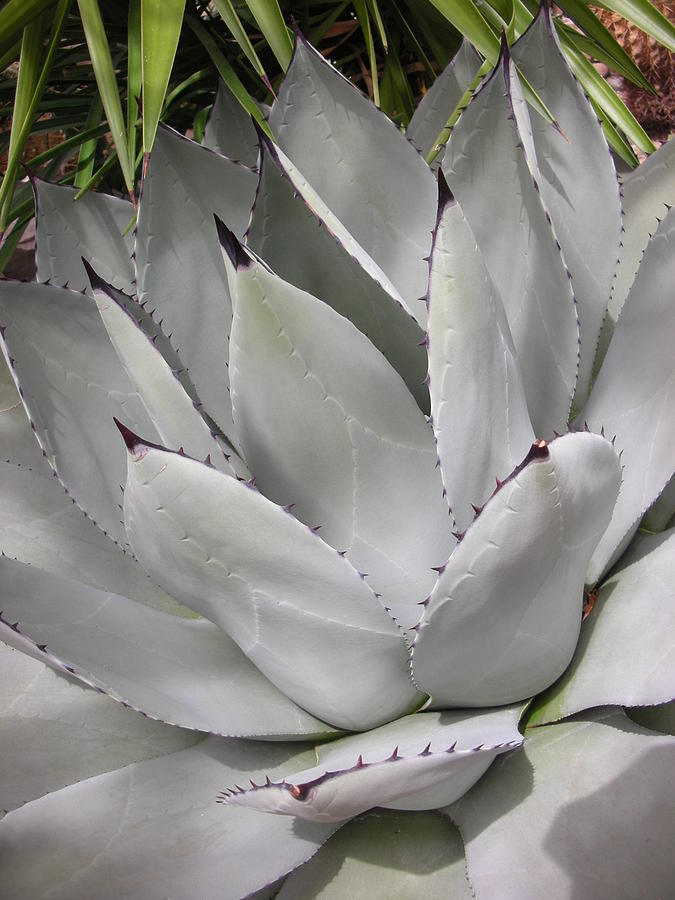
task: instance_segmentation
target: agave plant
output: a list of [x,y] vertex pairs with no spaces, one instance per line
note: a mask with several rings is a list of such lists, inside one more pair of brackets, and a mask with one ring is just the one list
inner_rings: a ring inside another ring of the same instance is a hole
[[[672,698],[673,534],[673,414],[672,325],[674,144],[666,145],[622,185],[623,202],[603,132],[561,55],[546,9],[478,91],[455,127],[437,177],[423,160],[474,56],[464,50],[417,113],[407,138],[301,38],[269,119],[273,144],[220,95],[201,146],[161,127],[146,171],[135,231],[128,202],[91,193],[74,205],[72,189],[36,181],[38,284],[0,284],[0,319],[7,368],[2,388],[2,638],[3,733],[0,849],[5,897],[99,897],[376,896],[539,897],[544,883],[557,897],[666,896],[672,884],[672,738],[667,733]],[[527,108],[515,62],[556,116],[558,132]]]

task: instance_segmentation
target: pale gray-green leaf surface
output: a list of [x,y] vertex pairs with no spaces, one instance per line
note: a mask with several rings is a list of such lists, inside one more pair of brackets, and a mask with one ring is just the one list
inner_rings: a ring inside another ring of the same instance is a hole
[[181,602],[220,625],[273,684],[309,712],[340,728],[362,730],[403,714],[421,704],[423,697],[412,688],[407,665],[407,649],[403,636],[376,597],[350,563],[294,517],[250,487],[186,457],[140,445],[131,453],[124,502],[124,516],[129,540],[141,564],[154,579]]
[[406,130],[406,136],[425,159],[433,148],[444,127],[456,109],[460,101],[475,79],[482,62],[480,57],[469,41],[464,40],[454,57],[425,93],[415,110]]
[[[424,258],[429,254],[435,211],[435,185],[430,171],[424,161],[391,121],[299,36],[292,60],[270,115],[269,124],[281,147],[331,210],[394,283],[410,309],[414,309],[426,292],[427,268]],[[318,143],[322,152],[314,151]]]
[[0,824],[0,868],[3,874],[3,897],[7,900],[23,900],[27,897],[79,897],[97,900],[113,897],[172,898],[176,900],[191,900],[196,896],[234,900],[266,887],[310,858],[333,831],[335,826],[315,823],[297,823],[286,817],[264,816],[250,810],[219,806],[214,801],[223,781],[247,781],[267,771],[295,771],[310,765],[313,755],[292,745],[241,741],[227,741],[211,738],[189,749],[99,775],[50,794],[8,814]]
[[250,787],[242,793],[234,788],[225,792],[225,802],[312,821],[335,822],[344,820],[377,806],[405,809],[427,809],[453,802],[477,781],[497,755],[522,744],[522,738],[517,728],[519,707],[484,712],[474,716],[461,713],[420,713],[405,717],[363,734],[348,737],[318,748],[319,764],[281,780]]
[[92,299],[76,292],[44,285],[3,282],[0,286],[0,321],[4,325],[3,346],[6,357],[14,359],[13,372],[23,391],[23,400],[47,458],[74,500],[114,540],[124,543],[125,537],[119,514],[120,488],[125,476],[125,455],[113,421],[115,415],[153,441],[158,436],[132,384],[117,357]]
[[251,168],[255,168],[258,162],[259,150],[258,138],[251,118],[221,79],[219,81],[214,102],[207,121],[202,142],[203,146],[233,160],[239,161]]
[[675,756],[675,739],[643,731],[618,712],[586,714],[584,720],[528,730],[523,751],[499,758],[481,781],[447,812],[461,831],[466,850],[468,874],[475,896],[498,899],[540,900],[542,893],[564,900],[597,900],[598,896],[629,900],[638,897],[666,897],[671,893],[673,881],[672,832],[675,810],[672,791],[663,787],[671,782]]
[[258,178],[251,169],[220,156],[164,127],[159,127],[143,185],[138,220],[136,246],[136,275],[139,301],[154,311],[154,319],[163,321],[163,328],[186,367],[207,412],[229,438],[233,441],[228,370],[228,341],[231,319],[231,308],[213,215],[217,213],[239,237],[246,230]]
[[470,225],[494,282],[499,288],[521,366],[530,415],[536,436],[550,440],[553,430],[562,431],[567,420],[576,382],[579,332],[575,303],[564,264],[536,184],[537,171],[532,171],[533,159],[523,148],[532,143],[532,134],[522,131],[530,117],[512,61],[498,67],[474,97],[452,132],[442,166],[450,187]]
[[589,400],[578,419],[597,432],[603,427],[609,437],[616,435],[616,448],[622,452],[623,484],[612,519],[593,556],[587,575],[588,583],[595,583],[615,560],[622,540],[664,488],[673,474],[675,435],[675,370],[672,338],[675,333],[675,305],[672,301],[672,292],[675,281],[675,210],[671,210],[664,219],[645,252],[641,266],[619,318],[612,341]]
[[454,900],[471,900],[472,896],[465,873],[464,853],[460,835],[449,821],[438,813],[397,813],[390,811],[378,810],[343,825],[308,863],[289,875],[277,896],[279,900],[340,900],[365,894],[372,900],[410,900],[423,897],[445,897]]
[[420,326],[403,305],[376,281],[374,265],[365,260],[365,252],[353,253],[349,243],[345,245],[320,216],[321,206],[314,210],[294,188],[286,173],[279,168],[280,157],[265,146],[261,178],[246,242],[279,276],[323,301],[354,323],[385,356],[401,376],[422,409],[428,411],[428,392],[424,382],[426,371],[426,355],[422,344],[424,335]]
[[447,503],[443,497],[432,430],[402,380],[364,335],[328,306],[277,277],[255,261],[235,269],[227,259],[234,313],[230,347],[233,415],[244,453],[262,492],[277,504],[293,504],[293,513],[310,527],[321,526],[320,537],[337,550],[343,551],[406,628],[415,624],[418,614],[416,604],[426,597],[436,581],[432,567],[444,563],[454,543]]
[[585,567],[611,516],[621,478],[619,457],[609,442],[597,435],[581,433],[559,437],[499,488],[456,547],[424,610],[413,650],[413,675],[419,688],[431,694],[435,708],[496,705],[530,697],[551,684],[564,671],[571,659],[579,636]]
[[185,748],[201,740],[202,735],[166,725],[138,715],[133,711],[18,651],[0,643],[0,810],[7,811],[46,794],[95,775]]
[[604,582],[590,616],[582,627],[580,639],[571,665],[551,690],[535,701],[535,710],[528,718],[528,724],[540,724],[560,719],[585,709],[610,704],[626,706],[655,705],[672,699],[675,694],[675,651],[672,638],[675,631],[675,530],[663,534],[638,537],[622,560],[620,569]]
[[[183,727],[233,736],[268,736],[275,740],[328,733],[332,730],[297,707],[266,680],[219,627],[205,620],[180,618],[121,597],[2,557],[0,567],[3,601],[1,637],[14,645],[24,645],[26,650],[58,669],[72,668],[76,677],[153,718]],[[17,621],[18,632],[8,628]]]
[[535,438],[527,408],[520,369],[501,299],[486,269],[470,228],[458,204],[443,199],[435,234],[430,265],[428,338],[429,380],[432,419],[444,485],[456,527],[463,531],[475,516],[472,504],[482,505],[494,491],[496,479],[504,480],[525,457]]
[[89,191],[75,202],[76,188],[35,180],[37,218],[36,237],[37,280],[71,288],[76,291],[91,290],[82,262],[82,256],[105,278],[117,288],[129,293],[133,289],[134,271],[132,256],[134,240],[132,229],[134,210],[129,200]]
[[543,8],[531,26],[513,48],[513,58],[534,89],[550,110],[564,132],[564,137],[536,112],[529,116],[536,155],[538,173],[537,180],[567,267],[570,271],[578,309],[581,340],[579,370],[575,398],[577,410],[585,401],[589,392],[593,359],[612,284],[621,234],[621,207],[617,177],[605,138],[595,112],[565,60],[556,36],[552,12]]

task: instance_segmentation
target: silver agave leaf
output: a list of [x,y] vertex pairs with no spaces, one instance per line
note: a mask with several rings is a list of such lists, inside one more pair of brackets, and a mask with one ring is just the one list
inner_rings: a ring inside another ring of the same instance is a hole
[[[15,649],[1,654],[0,717],[14,751],[24,755],[6,805],[15,807],[0,824],[0,867],[6,896],[271,896],[292,870],[281,896],[318,895],[328,866],[339,867],[334,890],[394,894],[391,874],[373,881],[358,834],[393,843],[382,864],[406,867],[393,880],[412,896],[538,897],[543,878],[561,897],[595,898],[599,882],[620,897],[647,891],[665,896],[670,868],[666,782],[675,742],[589,706],[653,703],[645,721],[664,728],[673,675],[667,654],[672,534],[632,539],[645,510],[665,525],[672,481],[672,368],[668,326],[672,219],[666,217],[647,248],[602,369],[574,432],[551,440],[588,389],[589,363],[616,253],[617,191],[599,126],[557,50],[547,7],[513,52],[565,128],[569,143],[529,112],[507,54],[456,124],[444,166],[457,200],[440,190],[412,144],[300,38],[270,118],[281,146],[263,141],[260,171],[253,127],[220,96],[209,123],[208,142],[248,162],[244,166],[162,129],[144,181],[135,246],[138,289],[104,270],[131,240],[122,234],[102,248],[100,219],[109,201],[43,203],[38,226],[38,254],[59,241],[65,275],[87,272],[74,250],[80,240],[96,298],[50,286],[0,286],[7,369],[2,369],[0,420],[0,634]],[[665,166],[653,164],[642,209],[639,174],[626,180],[624,195],[643,225],[654,212]],[[460,89],[448,72],[412,125],[425,131]],[[620,567],[588,597],[581,625],[584,579],[596,580],[627,549]],[[407,824],[378,811],[333,835],[337,825],[375,805],[394,807]],[[49,462],[86,513],[117,528],[115,544],[65,494]],[[449,815],[459,824],[467,847],[469,888],[464,876]],[[30,423],[18,415],[19,390],[48,459],[35,449]],[[69,737],[44,706],[50,699],[74,727]],[[141,728],[124,724],[134,713],[109,697],[145,712]],[[99,752],[106,729],[129,736]],[[46,716],[42,740],[26,714]],[[46,740],[58,758],[43,773]],[[583,253],[592,245],[595,283]],[[582,720],[549,724],[578,710]],[[549,689],[525,712],[532,691]],[[198,744],[193,728],[212,733]]]

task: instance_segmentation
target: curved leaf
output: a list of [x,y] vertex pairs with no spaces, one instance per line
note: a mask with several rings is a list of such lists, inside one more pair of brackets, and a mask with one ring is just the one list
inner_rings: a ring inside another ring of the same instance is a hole
[[312,756],[292,746],[260,742],[233,741],[211,738],[189,749],[92,778],[39,799],[9,814],[0,824],[0,862],[3,874],[3,894],[9,900],[50,893],[101,900],[114,896],[132,896],[149,888],[155,896],[182,898],[198,896],[234,900],[269,885],[311,857],[334,830],[334,826],[309,823],[299,825],[283,817],[261,816],[253,811],[218,806],[213,800],[223,779],[242,781],[258,777],[261,770],[284,768],[291,771],[305,767]]
[[579,333],[575,305],[566,270],[537,185],[539,176],[533,156],[529,115],[512,62],[506,57],[473,99],[454,128],[441,166],[472,230],[494,283],[499,287],[515,346],[519,355],[530,416],[537,437],[550,437],[554,429],[562,430],[568,417],[576,379]]
[[412,897],[451,897],[455,900],[472,900],[465,872],[463,844],[456,829],[437,813],[396,813],[379,810],[344,824],[310,861],[289,875],[277,896],[278,900],[334,900],[366,893],[373,900],[405,900]]
[[[453,543],[447,505],[442,495],[432,431],[401,379],[363,334],[326,305],[277,277],[237,248],[221,228],[234,311],[231,339],[233,415],[243,449],[261,491],[277,504],[292,504],[294,515],[311,527],[320,525],[323,539],[345,555],[360,570],[403,626],[409,627],[417,620],[416,604],[427,595],[436,580],[432,568],[447,558]],[[232,253],[238,265],[232,265],[227,252]]]
[[613,574],[601,587],[592,612],[582,628],[580,639],[573,661],[560,680],[545,694],[536,700],[528,715],[528,724],[537,725],[560,719],[584,709],[611,704],[626,706],[655,705],[675,698],[675,652],[671,643],[675,622],[675,530],[663,534],[638,538],[627,555],[623,557],[621,570]]
[[22,393],[22,398],[41,445],[62,483],[81,508],[114,540],[125,543],[125,536],[119,514],[119,486],[124,480],[125,458],[115,434],[113,416],[122,417],[155,438],[156,432],[111,345],[93,300],[79,293],[43,285],[3,282],[0,286],[0,323],[4,326],[2,346]]
[[409,680],[405,640],[374,595],[350,564],[293,516],[246,485],[186,457],[148,446],[125,432],[130,452],[128,477],[124,498],[124,514],[128,537],[142,566],[181,602],[220,625],[269,680],[299,705],[336,727],[361,730],[402,714],[421,701]]
[[202,146],[214,151],[233,160],[237,160],[251,168],[255,168],[258,162],[259,150],[258,138],[251,118],[221,79],[218,85],[213,106],[206,124]]
[[567,140],[540,116],[530,117],[538,168],[537,182],[571,276],[577,304],[581,340],[579,370],[575,398],[577,408],[583,405],[589,392],[593,359],[612,284],[621,233],[621,207],[616,172],[597,116],[565,61],[556,37],[551,9],[542,5],[540,14],[513,48],[513,58],[551,111],[565,133]]
[[[594,554],[587,575],[588,583],[595,583],[617,557],[617,550],[623,539],[665,487],[673,474],[673,446],[675,442],[675,375],[672,364],[672,335],[675,328],[675,307],[671,301],[672,287],[675,277],[675,211],[671,210],[664,219],[646,250],[640,269],[620,317],[610,346],[588,402],[578,419],[597,431],[603,426],[608,435],[616,435],[617,448],[621,450],[624,468],[622,489],[610,524]],[[639,348],[650,348],[647,354]]]
[[671,775],[674,761],[675,739],[645,733],[620,714],[595,713],[584,720],[529,730],[523,752],[502,757],[470,792],[447,812],[460,829],[465,845],[469,879],[476,896],[490,895],[496,882],[502,895],[523,898],[541,898],[543,885],[553,885],[559,895],[591,900],[601,894],[618,897],[667,896],[672,882],[672,823],[675,810],[671,792],[663,789]]
[[[234,440],[229,395],[228,342],[231,320],[231,307],[213,217],[217,212],[239,236],[244,233],[248,221],[258,178],[252,171],[186,139],[164,127],[159,127],[145,178],[140,201],[136,242],[136,273],[139,302],[151,308],[182,359],[208,413],[230,439]],[[179,234],[174,227],[181,222]]]
[[205,620],[179,618],[116,595],[7,559],[0,559],[0,581],[2,585],[1,638],[58,669],[72,674],[85,683],[152,718],[186,728],[234,736],[266,736],[279,740],[330,733],[332,729],[302,711],[270,684],[218,627]]
[[504,479],[526,455],[535,438],[529,418],[519,365],[501,299],[488,273],[470,228],[459,207],[444,189],[444,176],[440,173],[441,199],[430,264],[428,342],[431,412],[444,486],[457,528],[463,531],[475,516],[472,504],[482,505],[494,491],[495,479]]
[[408,311],[377,280],[376,267],[361,248],[355,253],[353,244],[342,242],[340,233],[331,233],[329,222],[323,220],[321,206],[312,207],[283,168],[280,153],[263,142],[262,170],[251,221],[246,237],[247,243],[279,276],[323,301],[356,325],[399,373],[422,409],[428,411],[428,391],[424,383],[426,363],[422,329]]
[[169,366],[153,342],[139,327],[131,311],[123,305],[115,291],[93,272],[89,270],[95,300],[107,333],[124,369],[138,392],[140,398],[162,441],[172,448],[184,447],[187,453],[195,458],[208,458],[216,468],[231,475],[250,478],[250,473],[234,451],[226,456],[179,380],[179,376]]
[[483,61],[468,40],[464,40],[454,57],[426,92],[417,106],[406,131],[406,136],[425,159],[434,148],[436,141],[444,127],[474,80]]
[[0,756],[0,810],[10,810],[53,791],[93,776],[188,747],[202,739],[201,735],[164,725],[128,710],[32,658],[0,642],[0,726],[2,730],[2,752]]
[[550,685],[564,671],[572,658],[579,634],[585,569],[594,549],[608,523],[620,486],[620,461],[611,444],[596,434],[569,434],[544,447],[536,443],[522,465],[497,490],[456,547],[425,606],[413,649],[412,666],[416,685],[431,694],[435,708],[496,705],[526,698]]
[[37,280],[71,288],[76,291],[91,290],[82,261],[83,257],[115,287],[129,293],[133,290],[134,271],[132,258],[133,246],[133,235],[125,233],[133,219],[134,211],[129,201],[98,193],[88,192],[75,202],[76,189],[35,179],[33,183],[36,200],[36,248]]
[[484,712],[476,716],[459,713],[416,713],[363,734],[350,736],[319,748],[319,765],[277,781],[269,781],[241,791],[236,788],[222,792],[222,802],[319,822],[342,821],[376,806],[407,809],[426,809],[438,807],[458,798],[478,780],[497,755],[521,745],[523,740],[517,728],[518,708]]
[[[429,253],[435,206],[435,187],[428,167],[392,122],[380,112],[308,44],[298,35],[292,60],[269,119],[270,126],[281,147],[330,209],[394,283],[409,309],[415,310],[426,291],[427,269],[424,259]],[[323,151],[318,155],[314,149],[318,140]]]
[[671,206],[675,205],[675,141],[667,141],[638,167],[623,179],[621,190],[623,205],[623,231],[617,268],[609,302],[607,319],[604,324],[601,343],[595,365],[597,370],[603,360],[617,320],[638,270],[642,257],[651,237]]

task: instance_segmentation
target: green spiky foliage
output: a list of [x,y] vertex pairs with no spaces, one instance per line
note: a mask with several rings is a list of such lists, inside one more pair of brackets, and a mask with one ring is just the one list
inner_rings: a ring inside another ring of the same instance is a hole
[[[0,538],[2,775],[0,850],[4,897],[124,897],[362,896],[523,897],[620,897],[667,896],[672,884],[672,710],[673,456],[673,144],[666,144],[619,187],[602,129],[561,54],[545,11],[489,76],[457,122],[436,174],[424,160],[437,120],[445,121],[472,63],[465,53],[445,73],[441,90],[416,111],[410,140],[301,38],[268,120],[274,144],[221,93],[200,146],[161,126],[144,178],[135,233],[130,202],[94,193],[73,204],[73,189],[36,180],[38,284],[0,284],[3,351]],[[549,105],[566,136],[529,111],[516,65]]]

